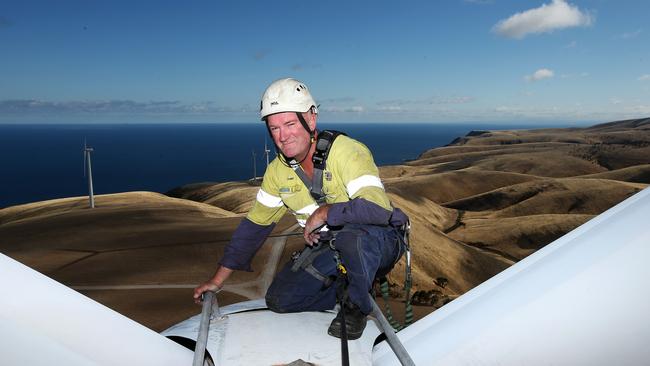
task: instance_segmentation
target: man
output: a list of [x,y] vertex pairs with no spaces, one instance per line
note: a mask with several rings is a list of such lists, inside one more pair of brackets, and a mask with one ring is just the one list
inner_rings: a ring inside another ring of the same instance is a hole
[[[282,216],[289,210],[304,228],[303,238],[309,247],[301,257],[289,262],[277,275],[267,292],[266,301],[269,308],[277,312],[315,311],[332,309],[336,304],[338,288],[340,296],[347,292],[347,301],[328,329],[330,335],[340,337],[343,310],[349,339],[358,339],[366,326],[366,315],[371,312],[372,306],[368,295],[375,277],[387,274],[402,254],[403,248],[397,226],[404,224],[408,219],[401,211],[392,207],[383,187],[370,151],[361,143],[342,134],[332,139],[324,170],[315,169],[313,157],[321,153],[316,149],[317,133],[317,105],[305,84],[291,78],[274,81],[266,90],[261,101],[261,115],[279,152],[278,156],[268,167],[253,207],[234,233],[231,241],[226,247],[218,269],[212,279],[194,289],[194,297],[197,302],[202,293],[219,289],[234,270],[251,271],[250,264],[253,257]],[[347,271],[347,285],[337,280],[336,254]],[[322,195],[315,197],[309,192],[315,186],[322,184]],[[330,249],[328,240],[334,237],[336,251]]]

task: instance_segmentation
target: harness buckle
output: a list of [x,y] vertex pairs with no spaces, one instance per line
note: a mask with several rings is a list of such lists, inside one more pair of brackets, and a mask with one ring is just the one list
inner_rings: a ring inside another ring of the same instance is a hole
[[302,251],[299,250],[297,251],[292,252],[291,256],[291,260],[294,261],[296,261],[300,256],[302,252]]

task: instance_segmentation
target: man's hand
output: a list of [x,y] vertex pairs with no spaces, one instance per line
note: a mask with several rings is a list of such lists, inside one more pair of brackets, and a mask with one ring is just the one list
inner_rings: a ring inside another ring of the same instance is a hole
[[222,287],[225,280],[232,274],[233,270],[223,266],[219,266],[215,274],[211,279],[196,287],[194,290],[193,298],[195,303],[200,304],[201,302],[201,296],[204,292],[208,291],[212,291],[216,292],[218,290]]
[[204,292],[211,291],[215,292],[221,288],[221,285],[215,283],[210,280],[198,286],[194,289],[194,295],[193,293],[194,302],[197,304],[201,304],[202,300],[201,296]]
[[307,220],[305,226],[303,235],[306,242],[310,246],[317,243],[320,238],[319,229],[326,224],[329,207],[329,205],[323,205],[314,211]]

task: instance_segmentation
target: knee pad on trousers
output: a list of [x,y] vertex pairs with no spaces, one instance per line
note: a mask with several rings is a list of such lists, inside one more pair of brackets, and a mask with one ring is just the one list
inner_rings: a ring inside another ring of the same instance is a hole
[[270,310],[277,313],[287,313],[286,309],[285,309],[280,306],[280,302],[278,298],[275,296],[270,295],[267,293],[265,297],[266,304],[269,309]]

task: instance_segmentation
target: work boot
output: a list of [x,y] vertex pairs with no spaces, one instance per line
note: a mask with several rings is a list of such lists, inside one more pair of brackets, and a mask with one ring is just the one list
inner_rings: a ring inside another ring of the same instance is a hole
[[332,321],[328,329],[328,334],[337,338],[341,338],[342,311],[345,311],[345,319],[347,327],[347,336],[349,340],[354,340],[360,338],[366,326],[366,315],[361,312],[357,305],[351,304],[346,304],[340,309],[338,314]]

